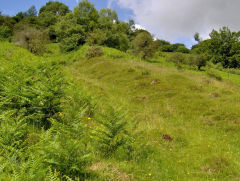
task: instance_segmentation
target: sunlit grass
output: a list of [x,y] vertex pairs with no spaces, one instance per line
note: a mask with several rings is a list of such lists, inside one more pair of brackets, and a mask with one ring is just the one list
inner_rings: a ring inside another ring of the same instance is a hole
[[[130,127],[138,126],[135,132],[141,132],[136,141],[135,148],[138,154],[132,159],[127,161],[120,158],[102,158],[92,152],[94,159],[87,169],[97,174],[88,180],[172,180],[176,181],[201,180],[240,180],[240,138],[239,134],[240,126],[240,94],[239,90],[240,76],[216,70],[224,79],[220,81],[210,77],[203,71],[195,71],[185,68],[178,70],[173,64],[166,61],[167,53],[147,61],[142,61],[131,54],[104,47],[104,56],[86,60],[85,54],[89,46],[85,45],[70,53],[62,54],[59,49],[58,44],[48,44],[48,52],[42,57],[35,56],[24,49],[16,47],[7,42],[1,42],[0,59],[2,63],[0,69],[9,68],[11,61],[21,61],[23,65],[30,62],[37,65],[39,61],[53,61],[62,65],[66,81],[73,87],[66,90],[70,103],[64,105],[65,113],[60,113],[61,118],[66,116],[71,121],[81,108],[84,97],[85,104],[91,105],[92,100],[98,111],[106,111],[109,106],[120,108],[126,112]],[[90,106],[85,121],[90,128],[96,128],[94,113],[90,112],[96,108]],[[89,95],[93,97],[94,101],[86,95],[78,95],[83,89],[87,91]],[[91,136],[90,140],[95,137]]]
[[240,106],[239,101],[240,95],[238,86],[228,82],[230,81],[236,83],[240,80],[239,76],[231,75],[236,79],[227,78],[223,71],[223,81],[218,81],[213,78],[209,78],[204,72],[197,72],[185,70],[177,70],[176,68],[166,67],[162,64],[155,63],[155,65],[147,63],[125,59],[119,59],[118,61],[102,58],[97,58],[92,60],[83,60],[76,62],[67,69],[76,79],[79,84],[84,86],[93,96],[98,97],[101,107],[111,104],[117,107],[119,106],[123,107],[127,110],[130,117],[138,122],[138,130],[143,131],[144,135],[142,141],[151,146],[152,150],[149,150],[150,156],[144,160],[138,162],[132,161],[126,165],[120,163],[116,163],[121,169],[133,174],[135,180],[238,180],[240,167],[239,164],[239,145],[240,141],[239,132],[240,114],[239,110]]

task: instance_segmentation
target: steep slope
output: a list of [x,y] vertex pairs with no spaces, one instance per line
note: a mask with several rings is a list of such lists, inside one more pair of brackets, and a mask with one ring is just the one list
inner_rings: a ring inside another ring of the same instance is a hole
[[[23,148],[24,156],[20,162],[12,162],[11,160],[17,152],[13,149],[8,156],[0,158],[4,164],[0,172],[1,179],[12,178],[14,173],[11,169],[19,169],[17,173],[21,173],[18,179],[34,176],[35,180],[41,180],[50,174],[54,158],[57,162],[62,163],[62,158],[66,158],[63,167],[57,168],[64,174],[72,175],[68,172],[69,166],[78,163],[80,167],[84,166],[82,161],[85,157],[83,150],[91,154],[91,161],[83,168],[85,180],[213,180],[240,180],[240,173],[240,137],[239,133],[240,125],[240,105],[239,101],[240,97],[239,88],[240,76],[221,72],[224,81],[218,81],[209,77],[203,72],[184,70],[178,70],[173,66],[161,60],[155,61],[155,64],[140,61],[129,55],[113,49],[104,48],[105,53],[103,57],[85,60],[84,55],[89,46],[83,46],[79,50],[66,54],[61,54],[58,50],[58,44],[49,45],[50,53],[40,57],[35,56],[22,48],[18,48],[9,43],[1,43],[0,69],[2,82],[2,93],[11,96],[21,96],[18,107],[20,116],[33,113],[34,122],[40,120],[35,114],[39,108],[43,107],[41,100],[45,99],[44,95],[56,97],[55,88],[64,85],[57,76],[60,71],[67,83],[64,97],[61,99],[62,109],[53,120],[63,120],[68,124],[59,127],[59,123],[54,125],[52,134],[47,134],[44,130],[40,131],[35,126],[19,127],[14,125],[23,123],[15,120],[16,114],[5,120],[3,115],[8,112],[11,107],[1,107],[1,129],[0,142],[5,144],[4,140],[12,140],[19,138],[13,135],[17,134],[16,129],[21,129],[26,135],[18,139],[24,141]],[[120,155],[107,158],[100,157],[94,147],[96,139],[92,133],[96,126],[97,113],[107,110],[108,106],[119,107],[127,114],[129,125],[134,127],[137,122],[136,133],[142,133],[135,137],[138,145],[134,145],[137,150],[133,159],[122,159]],[[93,103],[97,102],[96,110],[88,95],[84,96],[83,87],[94,99]],[[83,115],[86,105],[90,106],[89,109],[93,114]],[[33,158],[37,158],[38,164],[33,165],[29,155]],[[44,148],[48,155],[42,155],[37,152]],[[16,99],[11,99],[10,103],[16,104]],[[57,70],[53,69],[54,65],[60,66]],[[26,112],[30,108],[34,108],[33,112]],[[91,126],[89,130],[84,124]],[[74,127],[66,129],[66,125]],[[22,165],[28,165],[26,170]],[[62,148],[56,147],[61,143]],[[50,136],[47,140],[41,139]],[[36,144],[39,140],[42,145]],[[48,152],[58,153],[52,155]],[[84,137],[81,132],[86,132]],[[0,99],[1,103],[6,99]],[[45,163],[46,159],[51,161]],[[60,136],[56,135],[56,130]],[[60,174],[55,176],[60,178]]]
[[135,180],[240,180],[240,167],[239,163],[240,139],[239,135],[240,123],[240,98],[239,87],[233,83],[225,82],[221,82],[200,73],[178,70],[174,68],[166,68],[147,63],[127,60],[114,60],[101,58],[97,58],[92,60],[81,60],[76,62],[67,68],[68,72],[76,79],[76,84],[82,85],[95,97],[99,100],[99,106],[103,108],[110,104],[116,107],[122,107],[134,121],[138,122],[138,130],[144,132],[144,139],[142,140],[152,147],[152,150],[146,150],[150,156],[144,160],[121,165],[121,168],[129,173],[133,173]]

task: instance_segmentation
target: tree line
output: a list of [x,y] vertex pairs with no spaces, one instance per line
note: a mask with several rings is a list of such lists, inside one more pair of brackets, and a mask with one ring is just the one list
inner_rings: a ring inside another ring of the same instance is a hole
[[111,47],[125,52],[130,51],[144,59],[151,58],[157,52],[178,52],[187,54],[191,53],[200,57],[200,64],[196,65],[199,67],[203,66],[209,61],[215,64],[219,63],[226,68],[240,68],[240,54],[239,50],[240,44],[239,40],[240,32],[232,32],[228,27],[222,27],[219,31],[213,30],[210,34],[210,38],[206,40],[202,40],[198,32],[193,36],[198,43],[193,46],[191,50],[187,48],[184,44],[178,43],[172,44],[168,41],[156,39],[146,30],[136,29],[134,21],[130,19],[129,22],[120,21],[116,11],[108,8],[97,10],[94,5],[87,0],[83,0],[71,11],[68,6],[59,1],[50,1],[40,8],[39,13],[33,5],[27,11],[18,13],[14,16],[10,17],[0,13],[0,39],[7,39],[14,42],[18,45],[25,47],[35,54],[41,54],[46,51],[45,43],[50,42],[55,42],[59,43],[62,52],[67,52],[75,50],[80,46],[86,43],[91,46],[95,45]]
[[196,33],[194,37],[198,44],[192,47],[192,51],[195,53],[204,55],[206,57],[207,61],[210,61],[215,64],[221,64],[223,67],[228,68],[240,68],[240,32],[233,32],[227,27],[223,27],[218,31],[214,30],[209,34],[210,38],[206,40],[202,40],[198,33]]
[[[184,44],[176,44],[172,45],[168,42],[163,40],[154,40],[152,35],[148,31],[135,28],[135,24],[133,20],[129,20],[129,22],[120,21],[116,12],[108,8],[104,8],[98,11],[94,6],[94,5],[87,0],[83,0],[71,11],[67,5],[57,1],[50,1],[40,8],[38,13],[35,6],[31,6],[26,12],[20,12],[12,17],[1,15],[0,18],[0,38],[8,39],[20,43],[24,42],[24,46],[28,48],[32,42],[36,42],[37,40],[36,33],[39,37],[42,31],[41,39],[47,40],[60,43],[61,51],[66,52],[71,51],[86,43],[90,45],[97,45],[106,46],[118,49],[122,51],[126,51],[132,49],[136,45],[135,51],[144,58],[153,55],[156,50],[175,52],[173,51],[177,51],[189,53],[189,51]],[[145,44],[148,45],[147,50],[141,49],[141,47],[145,47]]]

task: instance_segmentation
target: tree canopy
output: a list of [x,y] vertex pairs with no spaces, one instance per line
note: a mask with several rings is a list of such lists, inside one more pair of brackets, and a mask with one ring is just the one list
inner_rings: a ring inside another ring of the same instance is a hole
[[47,2],[45,6],[41,7],[39,11],[39,15],[46,13],[50,13],[56,15],[65,16],[69,11],[70,13],[69,7],[64,4],[60,2],[56,1],[51,1]]
[[152,57],[154,52],[153,39],[151,35],[147,32],[143,32],[139,34],[138,34],[135,40],[134,41],[134,46],[133,44],[134,50],[134,52],[139,55],[140,55],[141,58],[145,59],[149,57]]
[[199,54],[205,54],[209,57],[209,61],[211,61],[216,64],[221,63],[224,67],[229,68],[240,68],[240,32],[232,32],[228,27],[224,27],[219,30],[220,31],[213,30],[210,34],[210,39],[204,41],[200,41],[198,45],[193,47],[193,50]]

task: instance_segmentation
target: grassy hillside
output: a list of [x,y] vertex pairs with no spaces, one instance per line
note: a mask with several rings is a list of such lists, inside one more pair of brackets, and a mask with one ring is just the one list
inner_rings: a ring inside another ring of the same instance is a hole
[[[156,64],[134,61],[127,59],[116,60],[101,58],[96,58],[89,60],[81,60],[76,62],[70,66],[66,67],[69,72],[76,80],[76,84],[83,85],[93,96],[97,98],[100,107],[104,107],[109,104],[124,109],[132,120],[138,123],[138,130],[143,131],[143,135],[142,141],[147,143],[150,147],[150,150],[146,150],[148,157],[140,162],[132,162],[125,164],[118,164],[122,169],[133,175],[135,180],[236,180],[240,179],[239,152],[240,137],[239,136],[240,110],[239,98],[240,99],[239,87],[231,82],[231,76],[235,77],[234,82],[239,82],[240,77],[232,74],[226,77],[225,81],[218,81],[213,78],[209,78],[205,73],[199,72],[179,70],[175,68],[166,68],[163,63]],[[224,72],[220,73],[225,76]]]
[[[141,61],[131,55],[109,48],[104,48],[104,56],[87,60],[84,55],[89,46],[83,46],[79,50],[65,54],[61,54],[56,43],[48,46],[49,52],[41,57],[34,56],[25,50],[8,43],[1,42],[0,93],[0,118],[1,122],[0,137],[0,160],[3,164],[0,168],[0,180],[101,180],[172,180],[176,181],[191,180],[240,180],[240,137],[239,133],[240,125],[240,94],[239,90],[240,76],[216,70],[223,78],[222,82],[210,77],[204,72],[183,69],[179,70],[171,63],[167,62],[165,56],[155,58],[148,62]],[[118,139],[128,140],[132,144],[127,144],[129,148],[120,147],[116,152],[109,157],[103,156],[99,146],[99,133],[109,126],[107,121],[121,121],[123,116],[128,124],[120,124],[119,128],[126,125],[126,129],[122,130]],[[122,116],[112,113],[110,106],[119,111]],[[124,131],[129,131],[130,137]]]

